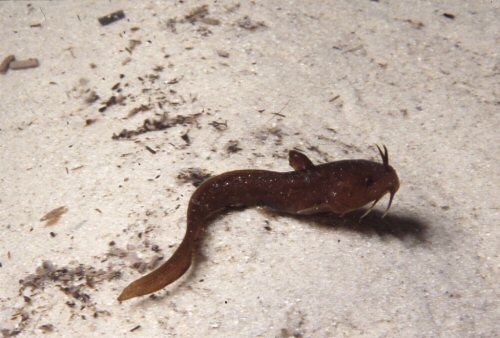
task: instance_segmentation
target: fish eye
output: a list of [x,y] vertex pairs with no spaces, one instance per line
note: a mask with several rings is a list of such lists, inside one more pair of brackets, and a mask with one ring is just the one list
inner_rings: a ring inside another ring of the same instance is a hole
[[366,186],[368,186],[368,187],[373,185],[374,183],[374,178],[372,176],[369,176],[365,177],[364,181]]

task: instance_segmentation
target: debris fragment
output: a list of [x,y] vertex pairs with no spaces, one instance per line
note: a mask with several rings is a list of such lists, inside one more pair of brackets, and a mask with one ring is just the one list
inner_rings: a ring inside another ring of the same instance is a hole
[[152,154],[156,154],[156,151],[150,147],[149,146],[145,146],[146,150],[147,150]]
[[235,140],[229,140],[226,146],[226,151],[229,153],[236,153],[242,150],[243,149],[239,147],[239,141]]
[[141,40],[134,39],[130,39],[129,42],[129,46],[125,48],[131,55],[136,46],[137,46],[143,43],[142,42]]
[[44,333],[50,333],[54,331],[54,325],[52,324],[46,324],[39,326],[39,329]]
[[129,331],[132,332],[133,332],[139,329],[140,327],[141,329],[141,325],[138,325],[136,326]]
[[454,15],[450,13],[443,13],[443,16],[448,19],[452,19],[451,20],[455,19],[455,15]]
[[40,220],[41,222],[46,221],[46,226],[52,225],[58,222],[61,216],[69,210],[66,206],[62,206],[52,210],[43,216]]
[[217,50],[216,51],[218,55],[219,56],[224,58],[228,58],[229,57],[229,53],[227,51],[223,50],[219,50],[221,49]]
[[201,22],[208,25],[220,25],[220,20],[216,19],[218,18],[208,17],[204,17],[200,19]]
[[[209,12],[207,4],[200,6],[193,9],[187,14],[184,16],[184,20],[192,24],[197,22],[201,22],[205,24],[214,26],[216,25],[220,25],[220,20],[216,18],[208,16]],[[167,27],[171,29],[171,31],[175,33],[175,21],[171,21],[167,22]]]
[[15,56],[13,55],[8,55],[0,64],[0,73],[5,74],[9,68],[10,63],[15,60]]
[[244,16],[244,17],[237,21],[238,26],[241,28],[251,31],[255,31],[259,29],[267,28],[267,26],[264,22],[260,21],[258,22],[254,21],[247,16]]
[[183,169],[177,176],[177,178],[180,182],[185,183],[191,183],[194,187],[198,187],[200,184],[211,176],[205,169],[197,168],[186,168],[188,169]]
[[333,102],[339,98],[340,96],[341,95],[337,95],[333,97],[329,100],[329,102]]
[[99,112],[103,113],[107,108],[112,106],[114,105],[121,104],[125,101],[126,97],[122,95],[118,95],[118,96],[113,95],[105,102],[102,103],[105,105],[98,109]]
[[182,78],[183,77],[178,78],[176,77],[172,79],[167,82],[167,84],[177,84]]
[[91,118],[85,120],[85,127],[95,123],[98,120],[96,119],[89,119]]
[[181,135],[181,137],[186,143],[186,145],[190,145],[191,143],[190,137],[189,136],[187,132],[185,134]]
[[208,9],[208,5],[204,5],[200,6],[193,9],[186,15],[185,14],[185,18],[188,22],[193,23],[207,15],[209,13]]
[[10,69],[17,70],[21,69],[34,68],[39,66],[39,62],[38,59],[34,58],[31,58],[29,59],[17,61],[11,61],[9,65]]
[[29,275],[19,281],[21,285],[18,293],[23,294],[26,289],[37,290],[35,289],[43,290],[47,285],[54,284],[63,292],[69,296],[82,303],[87,303],[90,299],[90,295],[86,292],[88,288],[93,288],[95,284],[104,281],[109,281],[120,277],[120,271],[108,269],[107,271],[89,266],[81,264],[73,268],[65,267],[59,268],[50,261],[43,261],[42,265],[36,268],[35,274]]
[[414,21],[410,19],[408,19],[404,21],[408,23],[409,23],[412,28],[417,29],[421,29],[425,26],[422,22],[418,21]]
[[12,330],[8,329],[1,329],[0,332],[2,335],[2,337],[12,337],[16,336],[22,332],[20,329],[16,329]]
[[122,61],[122,65],[126,65],[127,64],[131,61],[133,60],[129,57],[127,57]]
[[104,26],[107,25],[108,25],[114,22],[122,19],[125,18],[125,12],[124,14],[123,10],[119,10],[108,15],[101,17],[98,18],[99,23]]
[[118,134],[113,134],[112,138],[113,140],[124,139],[129,139],[134,136],[135,136],[149,132],[162,130],[173,127],[177,125],[195,124],[197,123],[197,119],[202,113],[197,113],[188,116],[180,115],[173,118],[169,118],[166,114],[162,114],[160,118],[155,120],[150,119],[146,119],[143,121],[143,125],[139,127],[135,130],[130,130],[124,129]]
[[176,25],[177,21],[174,17],[173,19],[168,19],[166,23],[166,27],[173,33],[177,33]]
[[85,103],[89,104],[89,105],[95,102],[100,98],[98,94],[94,91],[91,91],[85,99],[84,98]]
[[215,121],[213,121],[208,124],[213,127],[217,130],[220,131],[224,131],[228,129],[228,126],[227,121],[221,122]]
[[148,111],[152,109],[152,107],[151,105],[147,105],[141,104],[141,105],[130,110],[129,114],[128,112],[128,117],[131,117],[135,115],[140,112]]
[[[5,337],[12,337],[24,333],[29,336],[39,336],[56,332],[58,327],[54,324],[41,319],[45,316],[40,317],[46,307],[46,289],[50,289],[55,301],[66,305],[72,318],[80,318],[84,320],[91,314],[94,318],[103,315],[110,316],[108,311],[98,309],[98,303],[92,300],[92,296],[100,284],[121,278],[121,270],[113,268],[114,264],[109,262],[107,268],[101,269],[88,265],[80,264],[74,261],[67,266],[60,267],[46,259],[34,272],[24,276],[19,281],[19,299],[16,303],[15,312],[10,316],[10,320],[17,322],[13,328],[0,328],[0,336]],[[4,320],[0,326],[9,325]],[[26,329],[30,332],[28,335]],[[37,331],[38,335],[33,333]]]

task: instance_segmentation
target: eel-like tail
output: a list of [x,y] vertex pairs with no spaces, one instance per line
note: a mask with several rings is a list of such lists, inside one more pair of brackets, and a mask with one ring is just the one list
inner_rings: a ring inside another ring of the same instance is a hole
[[150,273],[134,281],[127,286],[118,297],[118,301],[124,301],[132,298],[149,294],[159,290],[181,277],[189,268],[192,262],[193,244],[191,236],[186,235],[183,241],[171,257],[157,269]]

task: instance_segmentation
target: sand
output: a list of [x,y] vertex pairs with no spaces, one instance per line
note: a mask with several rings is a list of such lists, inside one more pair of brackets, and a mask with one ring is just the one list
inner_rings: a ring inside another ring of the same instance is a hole
[[[499,271],[500,92],[499,1],[338,1],[158,1],[0,2],[1,59],[12,54],[19,60],[38,58],[38,67],[0,73],[0,324],[3,335],[69,337],[489,337],[500,336]],[[289,171],[287,151],[299,149],[317,163],[356,158],[379,161],[376,145],[386,145],[402,183],[387,217],[380,219],[388,199],[381,201],[374,213],[359,223],[358,216],[292,217],[259,209],[238,210],[220,217],[208,226],[193,268],[178,281],[153,295],[118,303],[116,298],[125,286],[169,257],[184,237],[188,199],[203,178],[230,170],[249,168]],[[103,27],[97,19],[121,9],[126,17]]]

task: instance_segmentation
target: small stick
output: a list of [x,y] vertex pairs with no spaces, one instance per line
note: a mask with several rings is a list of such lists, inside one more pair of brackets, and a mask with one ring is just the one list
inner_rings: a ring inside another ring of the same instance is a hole
[[10,63],[15,60],[15,56],[13,55],[9,55],[1,62],[0,67],[0,73],[5,74],[9,68]]
[[119,10],[108,15],[101,17],[98,18],[99,23],[104,26],[112,23],[118,20],[125,18],[125,12],[124,14],[123,10]]
[[38,59],[34,58],[30,58],[25,60],[15,61],[10,62],[10,68],[14,70],[25,69],[30,68],[34,68],[39,66],[39,62]]

